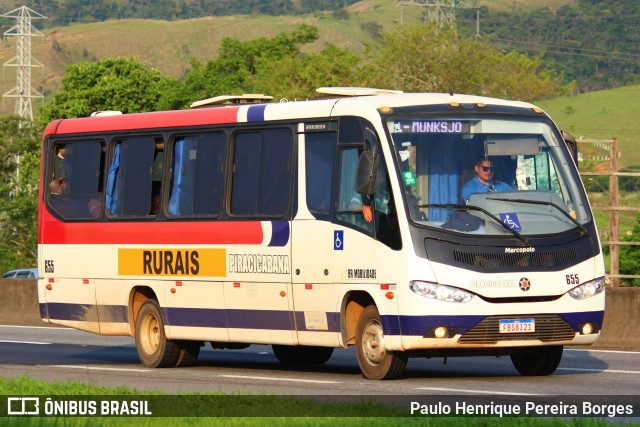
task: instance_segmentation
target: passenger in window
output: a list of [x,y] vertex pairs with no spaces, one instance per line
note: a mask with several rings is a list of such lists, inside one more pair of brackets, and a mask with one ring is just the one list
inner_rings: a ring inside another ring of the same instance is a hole
[[157,215],[160,213],[161,203],[160,191],[161,187],[161,183],[158,181],[153,181],[152,186],[152,195],[151,204],[150,215]]
[[494,181],[494,166],[490,159],[484,157],[475,163],[475,169],[476,176],[465,184],[462,189],[462,197],[465,203],[467,203],[471,194],[476,193],[481,193],[507,191],[513,190],[513,188],[508,184],[501,181]]
[[92,218],[97,218],[101,215],[102,209],[102,203],[101,199],[97,198],[90,198],[87,204],[87,208]]
[[68,194],[68,186],[63,182],[65,173],[64,172],[65,149],[65,145],[60,145],[55,147],[54,166],[54,171],[53,169],[54,176],[53,180],[49,184],[48,186],[50,194],[55,195]]
[[[61,195],[63,192],[63,177],[57,177],[59,178],[54,178],[48,185],[49,191],[51,195]],[[66,186],[65,184],[65,188],[66,190]]]
[[151,204],[151,209],[150,214],[153,215],[158,215],[160,211],[160,194],[153,196]]

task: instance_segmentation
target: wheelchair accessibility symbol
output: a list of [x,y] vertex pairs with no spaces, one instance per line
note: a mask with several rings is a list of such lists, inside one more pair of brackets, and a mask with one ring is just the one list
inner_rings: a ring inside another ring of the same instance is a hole
[[515,231],[522,231],[521,226],[518,218],[516,214],[514,213],[500,213],[499,215],[502,222],[506,225],[511,229]]
[[343,250],[344,246],[344,231],[342,230],[336,230],[334,233],[334,250]]

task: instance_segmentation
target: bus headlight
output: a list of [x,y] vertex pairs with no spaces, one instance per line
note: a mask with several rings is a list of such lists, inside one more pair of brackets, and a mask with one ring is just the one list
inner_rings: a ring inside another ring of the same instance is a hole
[[469,302],[475,295],[462,289],[454,287],[435,283],[420,281],[412,281],[410,284],[410,289],[415,293],[421,296],[441,301],[463,303]]
[[605,281],[604,276],[585,283],[574,288],[567,292],[573,299],[580,300],[592,297],[604,291],[605,287]]

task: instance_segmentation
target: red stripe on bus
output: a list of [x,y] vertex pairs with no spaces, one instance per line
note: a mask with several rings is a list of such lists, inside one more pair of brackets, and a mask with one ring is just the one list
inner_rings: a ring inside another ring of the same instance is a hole
[[179,244],[261,244],[263,240],[263,231],[260,221],[178,222],[169,221],[157,222],[118,222],[66,223],[54,220],[43,222],[42,227],[45,231],[40,234],[41,240],[39,244]]
[[116,115],[91,118],[67,119],[59,122],[54,130],[56,134],[115,131],[126,130],[205,125],[212,124],[237,123],[238,106],[226,107],[171,111]]

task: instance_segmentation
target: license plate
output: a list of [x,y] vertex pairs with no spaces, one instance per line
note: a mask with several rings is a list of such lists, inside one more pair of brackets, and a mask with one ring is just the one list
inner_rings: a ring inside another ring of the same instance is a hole
[[530,333],[535,332],[535,319],[501,319],[499,322],[499,333]]

